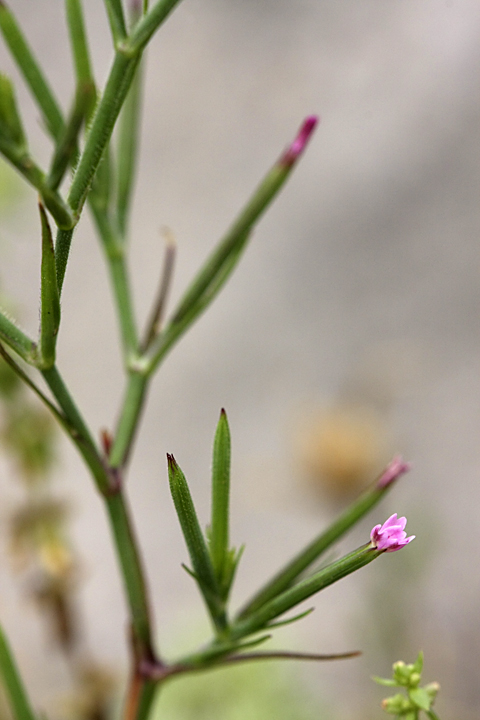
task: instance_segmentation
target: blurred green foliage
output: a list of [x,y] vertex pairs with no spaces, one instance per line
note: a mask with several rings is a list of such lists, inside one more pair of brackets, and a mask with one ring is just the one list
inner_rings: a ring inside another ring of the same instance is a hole
[[188,683],[174,681],[166,686],[159,694],[159,703],[153,717],[164,720],[317,720],[328,715],[322,712],[317,699],[312,697],[306,687],[301,686],[298,676],[291,663],[281,666],[277,664],[253,663],[248,665],[218,669],[214,672],[203,672],[190,676]]

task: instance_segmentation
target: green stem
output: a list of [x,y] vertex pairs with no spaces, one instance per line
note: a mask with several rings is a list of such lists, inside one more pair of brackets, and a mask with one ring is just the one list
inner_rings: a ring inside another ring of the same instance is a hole
[[[117,118],[131,83],[140,56],[126,57],[121,53],[117,51],[104,92],[95,112],[85,146],[74,176],[67,200],[76,218],[78,219],[89,189],[112,133]],[[73,231],[67,232],[60,231],[57,236],[56,247],[57,269],[57,279],[60,291],[62,287],[67,264]]]
[[121,0],[104,0],[108,16],[113,39],[114,39],[115,44],[126,38],[126,25]]
[[137,544],[126,504],[121,490],[115,493],[105,497],[106,505],[115,542],[116,553],[121,567],[123,580],[130,611],[130,618],[136,646],[136,651],[140,657],[153,658],[150,616],[145,579]]
[[85,147],[76,170],[68,196],[68,202],[76,214],[80,212],[94,176],[99,164],[128,91],[140,56],[126,57],[121,53],[117,52],[101,99],[94,116]]
[[160,688],[160,683],[157,681],[146,680],[143,684],[140,695],[137,713],[135,720],[146,720],[149,716],[152,705]]
[[145,580],[136,541],[118,477],[113,473],[111,468],[107,468],[100,457],[88,430],[65,385],[55,367],[42,373],[71,426],[75,429],[77,433],[71,433],[72,438],[93,476],[99,491],[104,498],[115,542],[115,547],[121,570],[128,601],[133,632],[137,650],[141,656],[152,657],[151,633]]
[[134,183],[138,148],[141,102],[142,79],[141,64],[137,69],[125,101],[120,118],[119,127],[117,161],[117,191],[116,206],[118,227],[121,236],[124,240],[127,232],[127,221],[129,213]]
[[93,77],[85,27],[82,5],[80,0],[66,0],[66,11],[75,67],[75,72],[77,79],[77,84],[88,84],[93,83]]
[[41,371],[44,378],[62,410],[69,424],[75,430],[70,434],[91,472],[96,484],[97,488],[102,495],[107,495],[111,490],[111,485],[108,473],[87,427],[56,367]]
[[138,346],[137,330],[134,315],[133,304],[125,257],[125,247],[113,230],[106,213],[96,207],[93,195],[90,204],[98,232],[101,237],[107,260],[113,291],[115,298],[124,354],[125,364],[128,364],[130,358]]
[[8,643],[2,629],[0,627],[0,671],[7,695],[8,695],[15,720],[36,720],[35,715],[31,707],[30,703]]
[[140,416],[143,409],[146,393],[148,386],[148,377],[139,372],[131,371],[129,374],[125,397],[109,460],[111,467],[116,468],[122,467],[127,461],[129,454],[139,422]]

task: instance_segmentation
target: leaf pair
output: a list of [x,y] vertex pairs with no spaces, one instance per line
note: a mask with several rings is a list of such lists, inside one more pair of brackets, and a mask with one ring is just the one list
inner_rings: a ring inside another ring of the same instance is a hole
[[222,634],[228,626],[226,607],[235,572],[241,553],[229,547],[229,505],[230,483],[230,461],[231,449],[230,434],[226,412],[222,410],[217,427],[214,443],[212,479],[212,500],[211,523],[207,533],[207,537],[203,534],[185,476],[172,455],[167,455],[171,493],[192,564],[191,573],[198,584],[218,634]]

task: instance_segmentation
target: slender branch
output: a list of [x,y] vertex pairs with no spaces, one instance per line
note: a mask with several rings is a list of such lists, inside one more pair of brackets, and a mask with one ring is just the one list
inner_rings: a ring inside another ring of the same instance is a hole
[[82,5],[81,0],[66,0],[66,8],[69,31],[73,54],[77,84],[88,84],[93,83],[93,77],[85,27]]
[[138,372],[133,371],[129,373],[127,387],[120,417],[118,424],[110,457],[110,465],[114,468],[123,467],[128,459],[138,427],[146,396],[149,380],[145,375]]
[[22,380],[25,384],[33,390],[33,391],[52,413],[61,425],[66,429],[69,434],[72,430],[65,417],[59,410],[33,381],[14,360],[6,351],[4,347],[0,344],[0,354],[6,362]]
[[143,63],[139,63],[123,106],[119,120],[117,163],[117,188],[116,209],[118,229],[123,240],[127,237],[127,223],[132,199],[138,154],[141,106]]
[[158,692],[159,687],[159,683],[152,680],[145,679],[143,683],[140,695],[139,693],[137,712],[135,720],[146,720],[149,716],[152,704]]
[[120,564],[129,606],[136,653],[142,659],[153,658],[150,613],[145,579],[137,543],[134,533],[128,510],[123,494],[120,482],[117,492],[106,497],[106,504],[112,530],[114,536],[117,555]]
[[19,327],[0,310],[0,339],[15,351],[22,359],[31,364],[34,364],[37,354],[37,346]]
[[43,372],[44,377],[62,409],[69,423],[75,430],[71,435],[79,451],[82,455],[94,478],[98,489],[104,498],[115,542],[115,548],[120,565],[130,611],[130,616],[135,643],[140,658],[153,658],[150,617],[145,580],[137,544],[129,514],[122,491],[121,480],[116,473],[103,462],[84,422],[56,368]]
[[155,338],[156,338],[160,331],[172,280],[176,253],[176,244],[173,234],[165,227],[164,232],[166,243],[164,259],[158,292],[155,301],[142,345],[144,352]]
[[275,660],[284,659],[289,660],[328,661],[348,659],[360,656],[362,653],[359,651],[352,651],[343,653],[325,654],[314,654],[297,652],[283,651],[273,651],[271,652],[245,653],[245,654],[231,656],[222,660],[221,665],[236,664],[243,662],[261,660]]
[[[70,189],[67,200],[76,218],[79,216],[97,169],[109,140],[119,113],[134,75],[139,56],[127,58],[117,51],[104,92],[95,112],[84,150],[80,158]],[[57,236],[56,246],[57,274],[58,287],[61,291],[65,274],[73,232],[60,232]]]
[[131,356],[136,350],[138,343],[138,338],[127,268],[125,261],[125,247],[114,231],[105,211],[97,206],[95,197],[90,195],[90,205],[98,232],[102,241],[110,274],[111,283],[116,304],[124,355],[125,365],[129,362]]
[[113,39],[114,39],[115,45],[126,37],[126,25],[121,0],[104,0],[108,16]]
[[98,451],[87,427],[56,367],[48,369],[41,372],[57,401],[73,431],[70,435],[90,470],[99,491],[102,495],[107,495],[110,491],[110,479]]

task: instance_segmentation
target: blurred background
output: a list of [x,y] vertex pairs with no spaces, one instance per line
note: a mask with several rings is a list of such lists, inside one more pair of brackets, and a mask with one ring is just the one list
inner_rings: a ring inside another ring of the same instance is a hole
[[[372,674],[388,676],[394,660],[413,661],[421,648],[425,653],[425,679],[440,681],[439,716],[477,719],[480,694],[477,673],[480,651],[478,550],[480,388],[478,323],[480,254],[478,249],[480,157],[480,6],[476,0],[360,0],[356,2],[316,0],[184,0],[155,38],[147,54],[140,162],[131,230],[132,275],[138,320],[144,322],[156,290],[163,254],[162,226],[170,228],[179,244],[172,304],[256,184],[293,137],[306,114],[320,114],[322,121],[305,155],[282,194],[259,225],[240,267],[220,297],[167,359],[154,382],[130,471],[129,492],[149,575],[160,645],[170,657],[208,637],[208,625],[191,579],[179,567],[187,557],[168,492],[165,452],[173,452],[188,478],[202,518],[207,522],[211,447],[220,408],[226,407],[233,438],[232,541],[246,544],[234,598],[236,605],[324,526],[398,451],[413,463],[413,470],[342,544],[339,553],[366,541],[372,526],[395,512],[408,517],[407,530],[418,537],[406,551],[385,557],[315,598],[316,612],[278,634],[276,645],[318,653],[363,649],[362,658],[330,664],[243,669],[171,685],[161,720],[197,718],[324,718],[344,720],[381,718],[380,699],[386,694],[369,680]],[[125,605],[102,506],[73,447],[62,437],[52,440],[48,424],[28,392],[5,390],[2,410],[0,614],[36,704],[54,717],[95,718],[127,670]],[[76,232],[64,289],[58,364],[92,429],[113,428],[123,389],[117,330],[103,258],[87,213]],[[0,160],[0,288],[3,303],[33,335],[38,323],[40,242],[35,196]],[[72,68],[61,0],[11,0],[11,5],[66,110],[73,94]],[[102,2],[84,1],[97,82],[102,87],[111,60],[111,43]],[[0,69],[16,80],[20,104],[34,155],[45,165],[51,151],[37,113],[2,43]],[[68,616],[78,613],[85,663],[81,700],[73,694],[71,669],[57,646],[69,646]],[[11,427],[25,411],[29,424],[15,434]],[[39,603],[52,623],[39,621]]]

